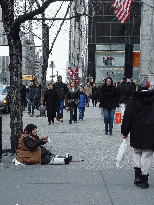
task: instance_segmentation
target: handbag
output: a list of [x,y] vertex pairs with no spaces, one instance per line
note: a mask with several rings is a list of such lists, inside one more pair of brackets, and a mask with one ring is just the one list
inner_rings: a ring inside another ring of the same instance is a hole
[[123,141],[120,146],[118,152],[116,160],[116,164],[117,168],[119,168],[123,159],[124,156],[126,152],[127,146],[127,144],[126,139],[123,139]]

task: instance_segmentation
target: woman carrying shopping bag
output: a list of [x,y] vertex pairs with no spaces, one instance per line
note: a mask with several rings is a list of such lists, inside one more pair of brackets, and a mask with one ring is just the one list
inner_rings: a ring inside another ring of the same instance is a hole
[[118,90],[114,85],[113,87],[113,82],[111,77],[107,77],[105,80],[105,84],[104,85],[101,89],[100,96],[100,107],[102,107],[104,111],[104,115],[105,131],[106,136],[108,133],[108,124],[109,126],[109,134],[112,135],[113,123],[116,106],[117,107],[119,108]]
[[134,166],[135,172],[135,179],[134,184],[138,186],[139,184],[141,187],[141,189],[145,189],[149,188],[148,180],[149,172],[150,167],[153,156],[154,146],[154,96],[154,90],[149,90],[147,89],[151,86],[149,82],[143,78],[137,78],[136,83],[137,89],[138,90],[133,93],[133,96],[129,101],[126,107],[122,124],[121,128],[121,132],[123,135],[123,139],[127,139],[127,135],[128,135],[130,131],[130,146],[134,148],[133,157]]

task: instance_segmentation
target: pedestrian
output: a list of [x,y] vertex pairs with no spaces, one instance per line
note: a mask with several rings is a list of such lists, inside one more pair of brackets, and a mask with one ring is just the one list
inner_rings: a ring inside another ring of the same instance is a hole
[[135,90],[133,86],[132,86],[130,82],[127,82],[127,77],[124,76],[121,83],[120,84],[117,88],[118,88],[119,96],[119,97],[121,112],[122,119],[123,117],[126,105],[131,97],[132,97],[133,93]]
[[127,137],[130,131],[130,146],[134,148],[133,153],[133,160],[135,172],[135,179],[134,184],[138,186],[139,184],[141,187],[141,189],[145,189],[149,188],[148,180],[149,172],[150,167],[153,156],[154,146],[154,96],[154,90],[149,90],[147,89],[151,86],[149,82],[143,78],[138,77],[136,80],[137,91],[134,92],[132,97],[127,104],[125,111],[121,128],[121,134],[123,134],[123,139],[127,139]]
[[67,94],[68,88],[67,90],[67,86],[66,84],[62,82],[62,76],[59,75],[57,78],[58,81],[54,84],[54,90],[55,88],[58,95],[58,97],[57,102],[58,102],[57,106],[56,110],[57,108],[57,120],[63,122],[63,115],[64,103],[65,95]]
[[37,89],[37,94],[35,100],[35,105],[37,109],[38,110],[39,110],[41,99],[41,84],[40,84]]
[[102,120],[104,118],[104,114],[103,109],[104,108],[100,107],[100,99],[102,87],[105,85],[105,79],[104,79],[102,84],[98,87],[97,94],[99,103],[99,107],[101,111]]
[[100,97],[100,107],[103,108],[104,112],[104,115],[105,131],[106,136],[108,133],[108,124],[109,126],[109,134],[112,135],[113,123],[115,111],[116,107],[120,108],[119,107],[118,91],[117,88],[113,85],[113,81],[111,77],[107,77],[105,81],[105,82],[104,86],[102,86]]
[[96,108],[97,102],[97,94],[98,88],[97,88],[95,83],[93,83],[92,92],[92,100],[93,108],[95,106]]
[[32,108],[32,115],[29,116],[34,116],[34,110],[35,104],[35,100],[37,93],[37,89],[35,85],[35,82],[31,82],[31,84],[28,89],[28,116],[31,112],[31,106]]
[[[42,136],[40,139],[37,135],[37,126],[33,124],[28,124],[24,130],[24,131],[19,140],[18,144],[17,155],[16,160],[21,163],[28,165],[39,165],[50,164],[50,161],[51,163],[53,157],[55,157],[55,154],[52,153],[43,146],[42,145],[46,144],[48,139],[48,136]],[[65,159],[63,160],[65,160],[65,164],[68,164],[69,162],[69,158]]]
[[71,125],[73,120],[75,124],[76,122],[77,124],[77,108],[79,101],[79,93],[74,81],[72,81],[70,85],[70,87],[67,94],[67,97],[70,109],[70,118],[69,122]]
[[86,98],[85,94],[83,90],[83,88],[81,85],[80,88],[79,94],[80,98],[78,106],[79,112],[79,120],[82,121],[84,116],[86,102]]
[[49,83],[49,89],[45,91],[43,105],[44,107],[46,102],[47,115],[48,119],[49,126],[51,124],[51,120],[53,124],[54,123],[54,119],[56,116],[56,112],[57,96],[57,92],[56,92],[54,88],[53,90],[53,83],[51,83],[53,82]]
[[88,81],[86,86],[84,87],[84,91],[86,95],[86,106],[89,107],[90,98],[92,94],[92,86],[90,85],[90,81]]
[[24,112],[26,105],[27,107],[26,93],[27,89],[26,91],[26,86],[22,84],[21,95],[21,99],[22,109]]

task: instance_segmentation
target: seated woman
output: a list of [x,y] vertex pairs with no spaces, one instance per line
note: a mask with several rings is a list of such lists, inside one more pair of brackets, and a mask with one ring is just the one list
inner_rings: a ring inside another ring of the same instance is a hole
[[[48,136],[44,136],[40,138],[37,135],[37,126],[33,124],[28,124],[25,129],[19,140],[18,145],[17,153],[17,157],[16,158],[18,162],[23,163],[27,165],[34,165],[49,164],[53,164],[52,161],[52,159],[56,156],[50,152],[45,147],[41,146],[44,145],[47,141]],[[69,163],[67,159],[63,158],[61,159],[64,159],[64,164],[65,164]]]

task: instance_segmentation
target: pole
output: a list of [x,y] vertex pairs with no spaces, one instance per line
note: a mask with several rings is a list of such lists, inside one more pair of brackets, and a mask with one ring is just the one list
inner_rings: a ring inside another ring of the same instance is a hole
[[2,112],[3,108],[0,108],[0,162],[2,158]]
[[51,61],[52,69],[52,83],[53,81],[53,61]]
[[[46,73],[48,65],[49,49],[49,28],[45,23],[45,14],[43,11],[42,16],[42,54],[43,58],[42,71],[42,79],[41,77],[42,82],[41,97],[41,107],[43,104],[44,96],[46,88]],[[41,108],[40,111],[40,117],[44,116],[44,112]],[[42,0],[42,5],[44,2],[44,0]]]

